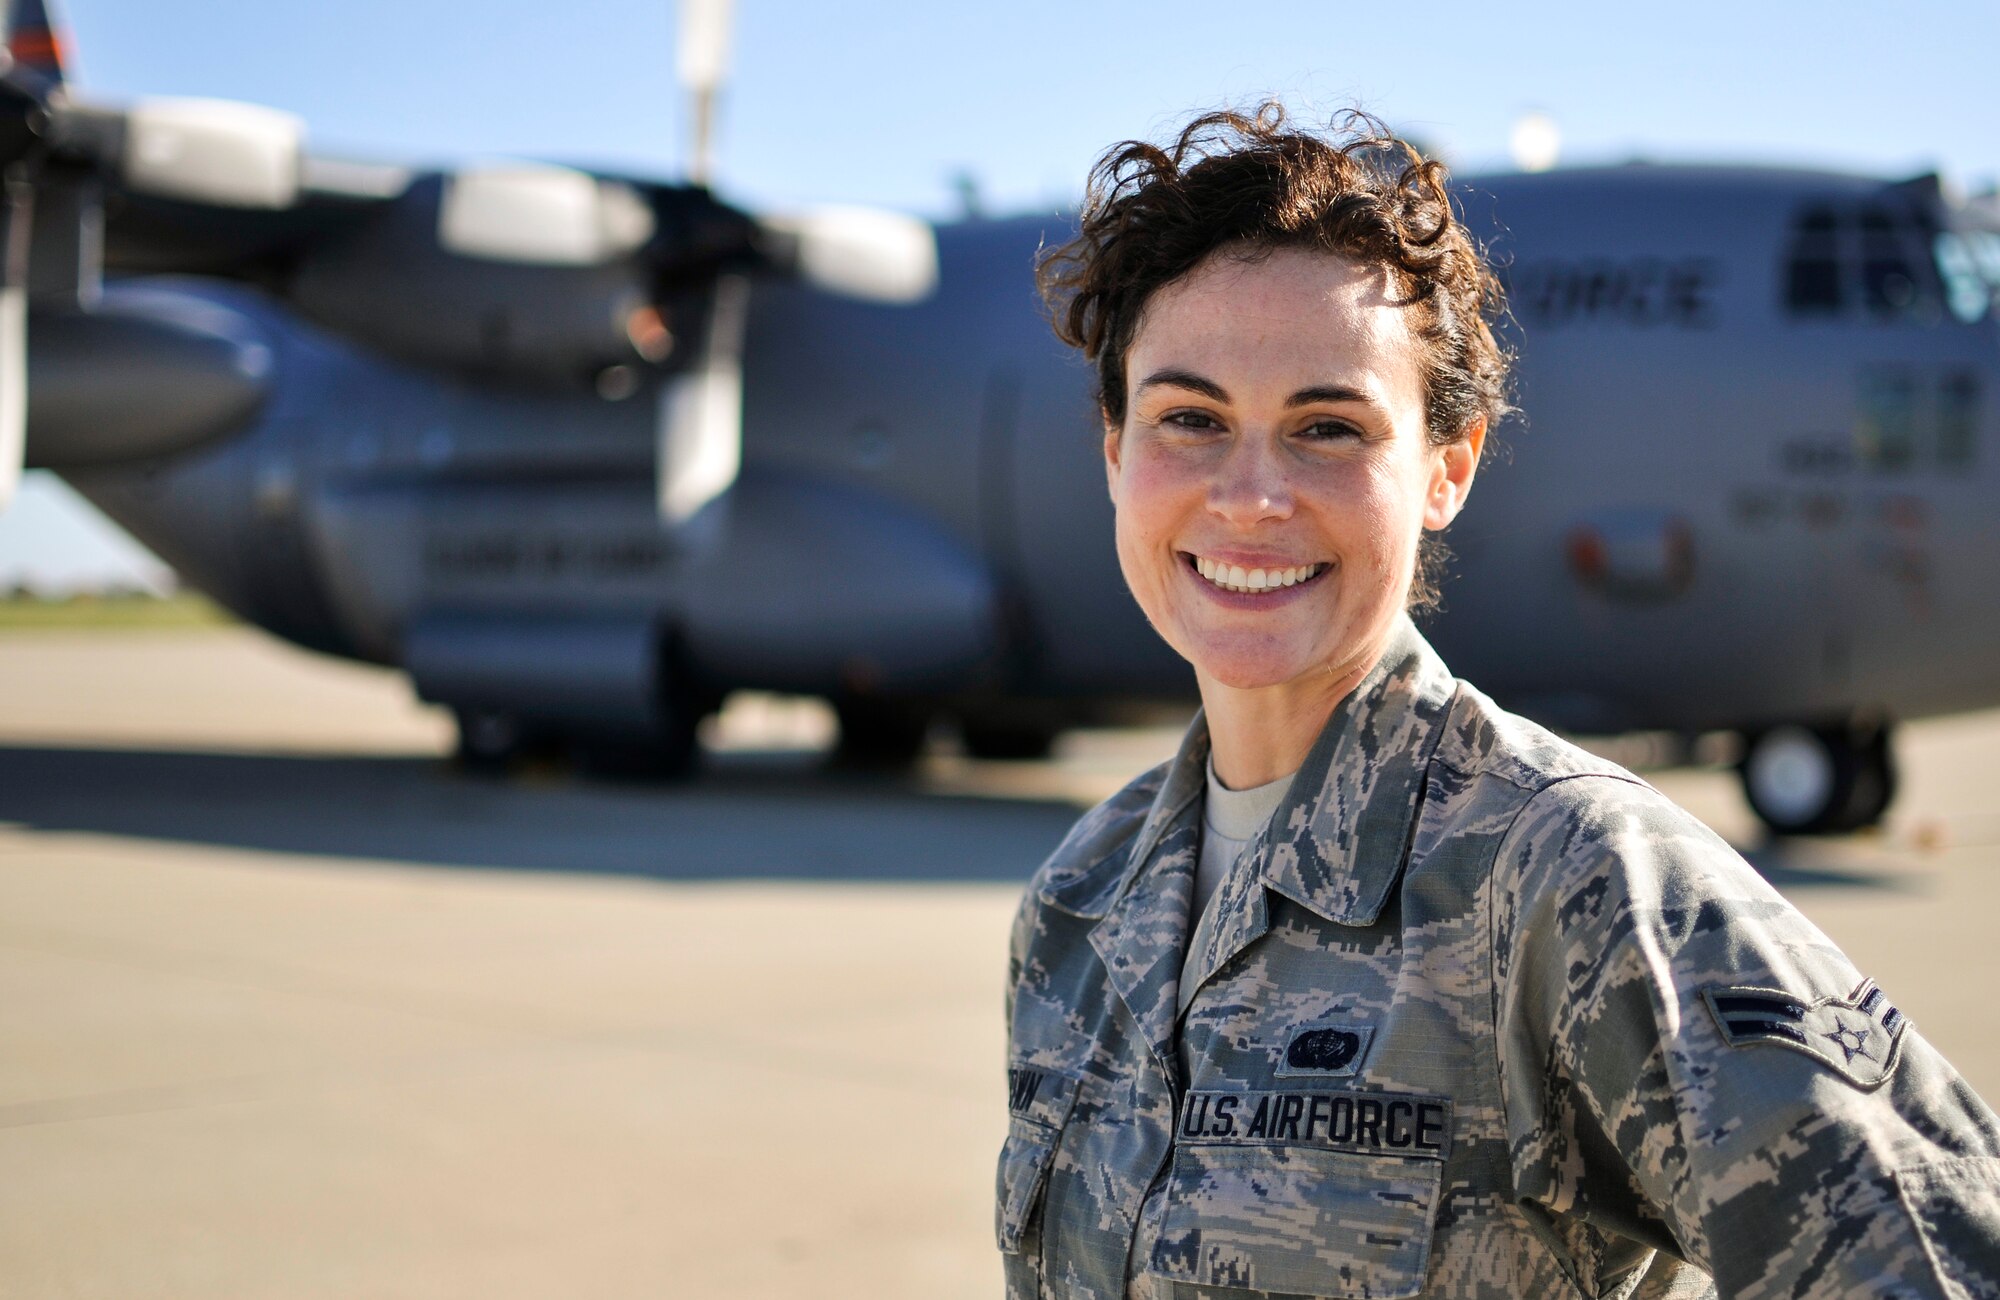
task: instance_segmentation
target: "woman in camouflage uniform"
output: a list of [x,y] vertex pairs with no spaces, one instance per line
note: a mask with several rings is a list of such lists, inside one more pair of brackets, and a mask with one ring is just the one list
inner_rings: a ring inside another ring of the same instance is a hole
[[1009,994],[1011,1126],[999,1169],[998,1233],[1011,1295],[1606,1296],[2000,1296],[2000,1124],[1891,1002],[1718,838],[1639,780],[1506,712],[1447,672],[1405,613],[1430,594],[1425,537],[1450,524],[1471,489],[1489,428],[1506,413],[1506,359],[1488,327],[1500,296],[1480,253],[1453,216],[1442,170],[1358,121],[1341,139],[1297,133],[1272,109],[1199,118],[1166,150],[1128,142],[1097,165],[1078,237],[1042,266],[1059,333],[1098,367],[1120,566],[1151,623],[1195,668],[1204,706],[1176,756],[1086,816],[1033,879],[1014,927]]

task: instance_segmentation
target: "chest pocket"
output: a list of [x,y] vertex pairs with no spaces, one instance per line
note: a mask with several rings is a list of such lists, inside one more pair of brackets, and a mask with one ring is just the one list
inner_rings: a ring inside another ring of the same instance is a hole
[[1160,1231],[1147,1270],[1172,1281],[1206,1287],[1318,1297],[1411,1297],[1423,1290],[1441,1184],[1443,1150],[1401,1153],[1309,1142],[1189,1140],[1184,1133],[1176,1146]]
[[1018,1255],[1035,1217],[1061,1132],[1075,1098],[1076,1080],[1061,1074],[1018,1065],[1009,1069],[1010,1130],[1001,1152],[997,1174],[996,1238],[1000,1251]]

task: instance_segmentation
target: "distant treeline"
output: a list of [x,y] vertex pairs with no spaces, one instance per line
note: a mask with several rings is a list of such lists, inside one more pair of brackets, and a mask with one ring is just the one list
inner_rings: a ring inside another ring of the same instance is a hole
[[0,593],[0,633],[16,630],[53,629],[213,627],[236,623],[235,617],[198,592],[184,590],[162,597],[138,588],[116,588],[51,597],[21,586]]

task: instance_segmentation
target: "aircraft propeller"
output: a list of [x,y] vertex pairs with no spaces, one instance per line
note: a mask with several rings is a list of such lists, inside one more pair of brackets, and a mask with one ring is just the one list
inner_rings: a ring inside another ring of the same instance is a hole
[[897,213],[838,205],[759,217],[716,199],[709,189],[716,104],[724,81],[733,0],[680,0],[676,74],[689,102],[691,137],[684,185],[644,185],[544,163],[494,162],[462,167],[445,178],[438,219],[438,244],[450,253],[517,264],[583,267],[637,254],[652,264],[655,304],[692,291],[703,298],[695,338],[673,341],[679,355],[659,394],[656,421],[656,495],[661,518],[680,527],[733,484],[741,464],[743,356],[751,273],[775,273],[841,296],[892,304],[914,302],[930,294],[938,279],[935,240],[928,223]]
[[[866,302],[908,303],[929,295],[938,279],[935,239],[928,224],[905,215],[843,206],[759,216],[716,198],[708,188],[715,105],[725,67],[731,0],[682,0],[678,72],[691,99],[694,137],[686,183],[656,183],[519,160],[477,162],[426,180],[407,170],[309,159],[299,118],[267,107],[207,99],[149,99],[116,109],[85,103],[67,93],[60,41],[44,0],[7,0],[7,52],[0,64],[0,509],[15,491],[26,450],[28,306],[89,310],[96,300],[105,256],[105,191],[122,195],[117,269],[146,272],[189,268],[280,285],[302,308],[369,338],[387,303],[424,284],[434,306],[448,298],[464,312],[401,337],[417,360],[533,369],[536,355],[486,358],[476,335],[451,332],[491,310],[525,311],[526,295],[567,291],[496,276],[494,304],[481,302],[478,278],[450,269],[459,257],[522,267],[577,268],[581,285],[604,284],[590,275],[622,263],[639,277],[626,335],[639,358],[667,368],[656,415],[657,498],[664,521],[681,525],[732,485],[742,458],[742,366],[750,276],[775,275]],[[321,250],[344,271],[314,277]],[[558,347],[543,374],[569,365]],[[181,250],[148,262],[147,247]],[[154,246],[132,237],[141,229],[159,237]],[[379,341],[394,352],[398,339],[386,330]],[[225,220],[200,214],[231,209]]]
[[[698,357],[663,387],[656,430],[657,499],[661,515],[669,524],[682,524],[730,487],[741,465],[743,356],[750,285],[741,275],[722,275],[713,285]],[[937,282],[935,238],[928,224],[900,214],[859,208],[831,207],[754,219],[755,241],[764,259],[822,290],[868,301],[905,304],[928,296]],[[690,105],[691,143],[687,179],[706,192],[712,167],[715,108],[726,75],[733,0],[680,0],[676,72]]]
[[11,66],[0,80],[0,512],[8,507],[19,485],[25,454],[28,249],[32,222],[32,187],[24,175],[40,146],[40,136],[46,120],[34,95],[17,86]]
[[[118,111],[73,103],[66,92],[63,37],[43,0],[12,0],[7,13],[5,50],[0,50],[0,312],[0,511],[10,503],[20,481],[26,448],[28,309],[31,294],[88,306],[99,289],[104,216],[96,178],[107,175],[133,193],[234,208],[285,208],[297,201],[303,157],[303,127],[296,117],[259,106],[204,99],[152,98]],[[37,236],[53,245],[36,258]]]

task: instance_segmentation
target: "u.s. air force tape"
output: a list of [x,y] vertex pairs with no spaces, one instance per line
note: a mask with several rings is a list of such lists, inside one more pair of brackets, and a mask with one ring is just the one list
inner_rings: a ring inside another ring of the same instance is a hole
[[1179,1142],[1199,1144],[1276,1144],[1319,1147],[1364,1154],[1385,1154],[1442,1160],[1449,1155],[1451,1125],[1449,1100],[1441,1097],[1328,1090],[1321,1092],[1289,1091],[1192,1091],[1186,1096],[1177,1135]]

